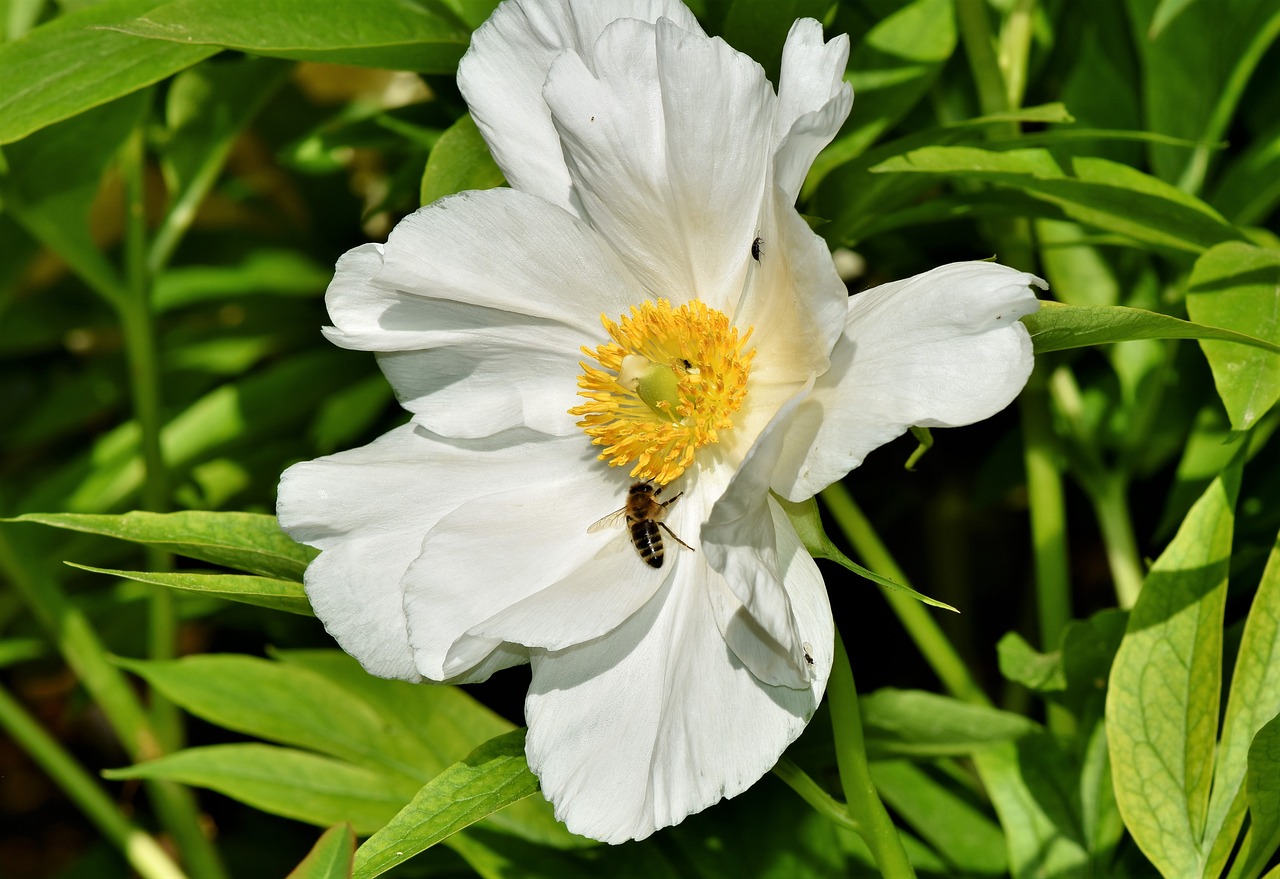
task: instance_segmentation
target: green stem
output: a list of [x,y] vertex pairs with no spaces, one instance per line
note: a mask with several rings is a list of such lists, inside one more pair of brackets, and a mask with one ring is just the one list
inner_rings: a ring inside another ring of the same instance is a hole
[[0,688],[0,725],[67,795],[107,840],[117,847],[136,873],[144,879],[184,879],[184,874],[178,866],[151,836],[129,822],[99,785],[23,708],[5,689]]
[[[143,132],[139,124],[121,152],[126,191],[125,256],[128,297],[120,310],[136,419],[139,425],[145,470],[142,499],[144,509],[154,512],[166,512],[169,496],[168,475],[161,444],[163,423],[158,352],[151,304],[152,276],[147,264],[148,238],[145,213],[145,162]],[[177,635],[176,615],[173,591],[157,585],[150,596],[149,635],[149,658],[161,660],[174,658]],[[180,747],[183,737],[181,715],[172,703],[152,693],[152,713],[165,750],[172,751]],[[148,549],[148,567],[153,570],[166,570],[172,563],[166,553]]]
[[1129,482],[1123,474],[1109,473],[1102,478],[1083,483],[1094,507],[1115,587],[1118,606],[1123,609],[1132,608],[1142,587],[1144,571],[1133,530],[1127,495]]
[[1033,14],[1037,0],[1016,0],[1001,32],[998,63],[1006,83],[1005,98],[1010,109],[1020,107],[1025,92],[1028,62],[1032,34]]
[[995,39],[991,29],[986,0],[956,0],[956,13],[961,37],[978,92],[979,104],[983,115],[995,114],[1010,109],[1005,81],[995,49]]
[[[21,551],[8,537],[12,525],[0,526],[0,569],[56,644],[60,652],[105,715],[130,758],[136,762],[160,756],[164,752],[153,725],[122,672],[110,660],[88,619],[68,601],[59,583],[37,561]],[[147,787],[159,816],[179,846],[191,875],[200,879],[226,879],[215,849],[201,831],[198,810],[189,789],[167,782],[147,782]]]
[[879,797],[869,774],[855,684],[846,650],[837,629],[835,637],[835,659],[828,685],[828,693],[838,768],[849,814],[870,849],[883,876],[887,879],[914,879],[915,874],[907,857],[897,830]]
[[[1034,554],[1035,585],[1040,646],[1045,652],[1057,649],[1072,615],[1067,533],[1066,504],[1062,473],[1057,460],[1050,408],[1050,397],[1044,375],[1045,365],[1038,363],[1019,400],[1022,422],[1023,456],[1026,473],[1031,535]],[[1047,720],[1050,730],[1068,736],[1076,726],[1071,713],[1061,706],[1050,703],[1047,707]]]
[[847,808],[828,794],[809,776],[794,763],[783,757],[772,770],[775,775],[785,783],[820,814],[840,826],[861,834],[863,830],[850,816]]
[[[925,606],[914,598],[904,593],[880,587],[882,594],[925,659],[949,693],[958,698],[974,704],[989,705],[990,701],[970,674],[966,665]],[[837,482],[822,491],[821,499],[854,551],[865,565],[875,572],[904,585],[910,585],[907,578],[843,484]]]

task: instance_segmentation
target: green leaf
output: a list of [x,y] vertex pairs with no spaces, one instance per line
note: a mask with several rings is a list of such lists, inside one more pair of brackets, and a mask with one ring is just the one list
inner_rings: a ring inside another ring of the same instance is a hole
[[281,579],[299,580],[316,551],[296,543],[281,531],[274,516],[249,513],[189,511],[164,514],[137,511],[118,515],[61,513],[29,513],[6,521],[41,523],[59,528],[103,535],[147,545],[199,560]]
[[296,581],[252,576],[186,573],[162,573],[116,570],[73,564],[75,568],[145,583],[150,583],[209,596],[306,616],[313,616],[310,604],[300,583]]
[[164,312],[195,304],[232,298],[271,295],[306,297],[319,297],[333,276],[332,267],[322,266],[296,250],[261,249],[250,252],[241,263],[228,266],[190,265],[168,270],[158,278],[153,290],[153,304],[157,312]]
[[288,875],[285,879],[350,879],[356,843],[355,832],[349,823],[331,827],[325,831],[305,858]]
[[880,163],[871,170],[881,173],[924,173],[951,176],[1010,188],[1053,205],[1072,219],[1171,251],[1200,252],[1222,242],[1244,239],[1242,235],[1205,203],[1156,178],[1119,163],[1096,158],[1078,157],[1072,160],[1073,177],[1062,170],[1051,154],[1045,149],[1017,149],[1000,152],[961,146],[934,146],[915,150]]
[[388,716],[321,675],[302,667],[235,654],[193,656],[171,661],[118,660],[121,665],[144,678],[153,688],[190,713],[221,726],[258,737],[325,753],[397,778],[406,787],[406,801],[421,783],[439,771],[434,754],[397,718]]
[[1139,339],[1213,339],[1280,353],[1280,345],[1247,334],[1191,322],[1147,310],[1117,306],[1073,306],[1044,300],[1039,311],[1021,318],[1030,331],[1037,354]]
[[[1280,347],[1280,250],[1266,249],[1243,243],[1227,243],[1211,249],[1197,260],[1190,277],[1187,296],[1188,314],[1196,323],[1246,333]],[[1214,375],[1214,381],[1235,430],[1247,430],[1280,399],[1280,354],[1206,340],[1200,343]]]
[[0,193],[7,209],[37,240],[57,253],[101,295],[117,306],[123,296],[121,282],[113,266],[106,260],[90,232],[89,217],[106,168],[115,161],[116,154],[142,119],[149,103],[147,94],[137,94],[94,109],[44,129],[5,149],[9,171],[0,181]]
[[1162,31],[1188,6],[1196,0],[1159,0],[1159,4],[1152,15],[1150,25],[1147,31],[1147,39],[1153,41],[1157,39]]
[[950,786],[940,783],[919,766],[905,761],[877,761],[869,766],[871,777],[881,798],[938,853],[954,873],[1002,876],[1008,868],[1004,835],[994,821],[970,800]]
[[372,834],[392,819],[413,793],[405,793],[398,778],[342,761],[296,750],[250,743],[191,748],[129,767],[104,771],[109,779],[166,779],[213,790],[265,812],[322,826],[349,822],[360,835]]
[[[355,660],[341,651],[329,650],[299,651],[281,651],[279,658],[287,664],[296,664],[324,677],[347,692],[346,700],[364,702],[381,717],[388,733],[416,740],[422,769],[433,775],[465,756],[479,743],[510,731],[513,725],[481,704],[457,687],[428,684],[416,684],[373,677],[363,670]],[[561,848],[577,847],[596,844],[570,833],[554,818],[550,804],[541,798],[528,798],[503,809],[487,820],[493,827],[539,845]]]
[[108,0],[57,18],[10,43],[0,44],[0,81],[6,84],[0,95],[0,144],[16,141],[46,126],[64,120],[159,81],[218,52],[216,47],[154,42],[99,29],[104,23],[140,16],[160,4],[155,0]]
[[470,114],[464,114],[442,134],[429,154],[420,189],[420,203],[425,205],[445,196],[466,190],[479,190],[497,187],[505,184],[505,179],[489,151],[488,147]]
[[1050,734],[1041,733],[1014,743],[1005,743],[975,752],[973,756],[985,789],[996,811],[1007,840],[1010,871],[1014,879],[1042,879],[1046,877],[1075,877],[1087,875],[1089,856],[1080,837],[1074,805],[1066,798],[1074,781],[1059,747]]
[[1245,868],[1240,874],[1248,879],[1260,875],[1280,845],[1280,717],[1273,717],[1258,730],[1249,747],[1246,784],[1246,795],[1251,823],[1248,848],[1237,856],[1245,860]]
[[368,879],[381,874],[464,828],[508,805],[537,792],[539,783],[528,768],[524,753],[525,730],[512,731],[483,744],[461,761],[450,767],[422,788],[413,799],[388,825],[377,832],[357,850],[353,876]]
[[300,0],[279,0],[265,5],[247,0],[174,0],[138,17],[118,17],[109,27],[119,32],[161,41],[225,47],[253,54],[307,61],[357,65],[443,74],[453,73],[469,41],[469,27],[436,4],[414,0],[329,0],[322,4]]
[[859,699],[868,754],[873,759],[900,756],[926,757],[967,754],[1036,732],[1040,727],[1032,721],[1019,715],[924,691],[885,688]]
[[814,162],[805,185],[807,195],[832,170],[861,154],[882,135],[905,116],[925,94],[955,49],[957,36],[952,0],[913,0],[878,22],[852,47],[846,79],[853,86],[856,107],[842,131]]
[[1106,704],[1106,721],[1117,803],[1133,839],[1164,877],[1201,877],[1209,858],[1209,846],[1202,842],[1209,805],[1222,673],[1222,626],[1236,502],[1240,483],[1240,459],[1215,480],[1187,516],[1173,541],[1153,565],[1130,615],[1126,633],[1113,663]]
[[1244,803],[1239,795],[1246,784],[1246,770],[1253,774],[1253,749],[1260,733],[1280,711],[1280,544],[1279,540],[1273,547],[1246,621],[1237,656],[1215,764],[1213,790],[1205,836],[1206,842],[1229,854],[1244,816]]
[[1066,690],[1066,680],[1062,667],[1062,658],[1059,652],[1044,654],[1033,649],[1023,637],[1015,632],[1008,632],[997,644],[998,662],[1001,673],[1006,679],[1020,684],[1035,692],[1048,692]]
[[945,603],[927,596],[908,586],[882,576],[850,560],[830,541],[822,527],[820,515],[815,498],[794,503],[778,496],[772,497],[788,516],[804,546],[811,556],[832,561],[868,580],[888,589],[905,593],[926,604],[959,613],[957,609]]

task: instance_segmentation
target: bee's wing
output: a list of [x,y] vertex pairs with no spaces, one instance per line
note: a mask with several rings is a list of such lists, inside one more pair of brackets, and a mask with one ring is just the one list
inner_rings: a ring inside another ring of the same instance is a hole
[[609,514],[595,522],[587,529],[587,533],[595,533],[619,524],[623,521],[626,513],[626,507]]

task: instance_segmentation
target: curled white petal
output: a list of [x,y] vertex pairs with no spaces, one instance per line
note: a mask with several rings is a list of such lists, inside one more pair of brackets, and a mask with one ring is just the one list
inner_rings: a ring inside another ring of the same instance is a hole
[[774,129],[777,145],[775,163],[776,184],[787,194],[788,201],[794,202],[811,164],[818,154],[834,137],[849,114],[853,99],[852,87],[842,79],[849,56],[849,36],[841,34],[824,44],[821,24],[813,19],[801,19],[793,24],[784,47],[778,93],[779,103]]
[[844,333],[833,349],[831,370],[819,378],[812,395],[798,408],[773,480],[773,490],[795,501],[807,498],[860,464],[869,452],[906,431],[910,426],[945,427],[966,425],[989,417],[1007,406],[1023,388],[1033,365],[1030,335],[1018,318],[1039,308],[1032,287],[1046,287],[1044,280],[988,261],[949,264],[906,280],[880,286],[851,297]]
[[664,16],[686,30],[702,33],[696,20],[680,0],[508,0],[473,34],[470,47],[459,64],[458,79],[460,89],[499,166],[512,186],[576,213],[572,187],[549,111],[540,94],[552,61],[565,51],[588,58],[597,39],[608,23],[620,18],[632,18],[651,23]]

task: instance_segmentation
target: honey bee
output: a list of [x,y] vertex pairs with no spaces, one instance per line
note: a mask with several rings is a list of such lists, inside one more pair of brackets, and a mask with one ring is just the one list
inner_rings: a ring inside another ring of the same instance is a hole
[[597,532],[625,520],[634,548],[642,560],[652,568],[661,568],[665,557],[664,544],[660,529],[686,549],[693,549],[683,541],[662,521],[665,517],[667,507],[679,499],[682,493],[666,501],[658,500],[662,488],[644,480],[630,486],[625,506],[597,521],[588,528],[589,533]]

